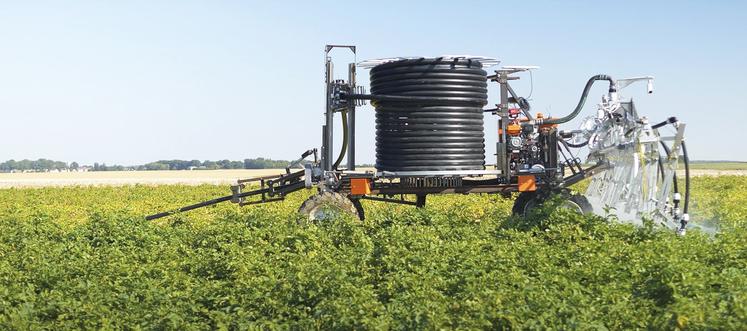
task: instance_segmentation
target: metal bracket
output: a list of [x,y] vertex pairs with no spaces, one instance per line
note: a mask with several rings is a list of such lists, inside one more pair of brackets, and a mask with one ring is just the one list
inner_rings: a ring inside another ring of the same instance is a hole
[[357,101],[350,100],[344,96],[346,95],[354,93],[354,88],[349,84],[343,80],[337,80],[332,82],[330,86],[331,91],[330,102],[330,109],[334,112],[338,112],[348,110],[350,109],[349,103],[351,102],[355,103]]
[[[334,162],[335,158],[333,145],[334,139],[334,114],[337,112],[347,112],[348,116],[346,125],[354,131],[355,122],[355,107],[362,102],[358,101],[350,100],[344,96],[348,94],[354,94],[358,89],[355,82],[355,65],[356,59],[348,65],[348,81],[340,80],[334,80],[333,70],[334,65],[330,56],[330,51],[336,48],[347,48],[356,56],[356,46],[350,45],[326,45],[324,54],[325,68],[325,90],[326,94],[325,123],[323,126],[323,134],[321,152],[321,169],[328,171],[334,170]],[[354,168],[354,132],[351,132],[344,138],[349,148],[347,156],[348,162],[348,168]]]
[[376,201],[394,203],[409,205],[417,206],[417,202],[416,202],[405,200],[403,196],[400,196],[400,199],[394,199],[382,197],[374,196],[365,196],[365,195],[360,197],[360,199]]
[[236,185],[231,185],[230,189],[232,193],[232,197],[230,201],[233,203],[235,203],[239,204],[243,202],[244,198],[240,196],[245,185],[243,184],[234,184]]
[[377,172],[375,176],[382,178],[416,177],[441,176],[474,176],[497,175],[503,174],[500,170],[446,170],[442,171],[400,171],[396,172],[390,171],[385,171]]
[[325,48],[325,53],[329,53],[332,49],[337,48],[347,48],[351,50],[352,52],[352,53],[356,54],[356,46],[352,45],[336,45],[332,44],[334,45],[326,45]]

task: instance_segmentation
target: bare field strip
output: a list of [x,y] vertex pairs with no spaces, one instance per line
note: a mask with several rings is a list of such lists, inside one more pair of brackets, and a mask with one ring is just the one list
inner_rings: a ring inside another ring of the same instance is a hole
[[116,186],[140,184],[147,185],[181,184],[188,185],[213,184],[233,184],[237,179],[279,174],[284,173],[285,169],[237,169],[235,170],[157,171],[114,171],[92,172],[44,173],[0,173],[0,188],[79,186]]
[[[691,169],[691,175],[694,176],[747,176],[747,170],[730,170],[708,169]],[[679,169],[678,173],[683,172],[685,170]]]
[[[284,169],[238,169],[234,170],[158,171],[117,171],[95,172],[45,173],[0,173],[0,188],[45,187],[76,186],[116,186],[140,184],[145,185],[164,185],[173,184],[196,185],[204,184],[225,185],[233,183],[238,179],[278,174],[284,173]],[[694,176],[713,176],[732,175],[747,176],[747,170],[714,170],[698,169],[691,171]],[[374,170],[368,168],[364,170]]]

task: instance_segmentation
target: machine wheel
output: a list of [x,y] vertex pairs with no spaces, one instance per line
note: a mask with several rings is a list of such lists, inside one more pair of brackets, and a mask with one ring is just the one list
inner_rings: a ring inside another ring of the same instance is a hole
[[[527,216],[532,209],[542,204],[544,199],[535,192],[522,192],[515,201],[512,211],[514,215]],[[578,194],[572,194],[568,192],[563,192],[564,200],[560,207],[574,211],[583,214],[587,214],[592,213],[593,209],[585,196]]]
[[582,214],[589,214],[593,212],[593,208],[586,197],[580,194],[572,194],[568,199],[564,201],[562,207],[570,209],[578,212]]
[[362,206],[359,199],[352,199],[342,194],[334,192],[322,192],[309,197],[299,208],[299,213],[307,216],[310,221],[322,221],[334,218],[341,213],[347,213],[355,216],[362,220],[364,216]]
[[527,207],[529,203],[535,199],[537,195],[536,192],[521,192],[515,201],[512,210],[513,215],[525,216],[529,210]]

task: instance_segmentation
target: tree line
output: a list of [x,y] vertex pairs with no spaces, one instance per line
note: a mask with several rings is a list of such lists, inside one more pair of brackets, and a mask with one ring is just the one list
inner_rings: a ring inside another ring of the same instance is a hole
[[143,165],[143,169],[137,170],[182,170],[205,169],[211,170],[220,169],[254,169],[285,168],[289,163],[289,161],[281,160],[276,160],[261,158],[254,158],[252,159],[245,159],[241,161],[222,160],[216,161],[205,160],[207,161],[193,160],[189,161],[185,160],[161,160]]
[[194,160],[161,160],[140,165],[131,166],[113,165],[108,165],[104,163],[95,163],[91,166],[81,165],[76,162],[69,163],[45,159],[31,160],[26,159],[18,161],[12,159],[4,162],[0,163],[0,172],[29,171],[35,172],[58,171],[77,171],[81,170],[92,171],[128,171],[163,170],[204,170],[227,169],[254,169],[285,168],[290,161],[269,159],[261,158],[249,158],[242,161],[221,160],[217,161],[205,160],[206,161]]
[[45,171],[48,170],[59,170],[70,169],[70,165],[64,162],[51,160],[42,158],[37,160],[30,160],[26,159],[18,161],[12,160],[12,159],[2,163],[0,163],[0,171],[7,172],[15,170]]

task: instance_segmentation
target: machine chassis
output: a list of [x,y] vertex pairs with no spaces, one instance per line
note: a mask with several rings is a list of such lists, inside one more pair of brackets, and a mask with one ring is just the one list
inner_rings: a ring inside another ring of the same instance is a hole
[[[350,45],[326,45],[325,50],[325,71],[326,99],[325,122],[322,128],[321,154],[316,148],[308,150],[286,168],[284,174],[240,180],[232,186],[230,195],[146,217],[150,220],[226,201],[242,205],[258,204],[283,200],[287,194],[303,189],[316,188],[320,194],[329,193],[342,195],[354,203],[359,211],[359,218],[364,216],[359,200],[369,200],[412,205],[420,207],[425,205],[427,195],[438,194],[501,194],[508,197],[515,192],[526,192],[536,199],[543,199],[554,193],[568,194],[568,187],[615,166],[601,158],[594,164],[585,168],[571,150],[572,146],[564,139],[573,136],[573,132],[557,131],[557,124],[552,123],[554,119],[543,119],[539,113],[536,119],[531,115],[528,101],[516,94],[508,82],[519,78],[514,75],[537,67],[503,67],[486,78],[499,84],[500,102],[495,108],[483,110],[498,117],[498,137],[495,170],[413,171],[355,171],[355,108],[362,105],[368,100],[387,100],[403,98],[399,96],[365,94],[364,88],[356,85],[356,63],[348,64],[348,80],[333,80],[333,66],[330,51],[337,48],[349,49],[355,55],[357,47]],[[531,127],[548,137],[552,137],[551,143],[558,148],[548,148],[544,160],[552,160],[552,164],[536,167],[519,169],[511,164],[508,139],[509,125],[518,123],[519,114],[525,115],[520,128]],[[598,75],[589,80],[579,105],[573,113],[557,123],[563,123],[576,116],[583,105],[589,89],[594,80],[609,80],[611,96],[617,83],[607,75]],[[335,114],[341,114],[343,140],[341,150],[336,158],[333,147]],[[678,124],[670,119],[654,126],[654,130],[666,124]],[[260,187],[246,191],[251,183],[258,183]],[[341,165],[343,159],[347,159],[345,166]],[[407,198],[415,195],[415,201]],[[683,232],[687,220],[682,223]],[[314,160],[305,160],[312,155]],[[623,82],[629,84],[636,79]]]

